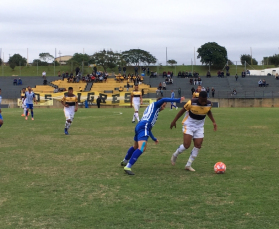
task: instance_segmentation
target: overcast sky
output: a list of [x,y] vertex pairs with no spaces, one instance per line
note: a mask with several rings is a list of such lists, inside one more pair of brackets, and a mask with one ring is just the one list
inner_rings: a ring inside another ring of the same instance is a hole
[[54,56],[57,49],[56,56],[62,55],[72,55],[77,52],[91,54],[102,49],[111,49],[115,51],[123,51],[138,48],[148,51],[158,59],[158,63],[166,64],[166,46],[168,51],[168,59],[174,59],[180,64],[191,64],[191,59],[194,59],[194,47],[196,51],[202,44],[209,42],[216,42],[227,49],[229,59],[233,61],[239,61],[241,54],[249,54],[252,47],[252,55],[256,60],[261,61],[263,57],[279,53],[279,29],[277,28],[279,1],[275,0],[254,1],[248,0],[171,0],[141,0],[137,1],[131,0],[29,0],[25,1],[19,0],[12,0],[6,1],[0,0],[0,46],[7,62],[9,56],[18,53],[27,58],[27,47],[29,51],[29,62],[37,58],[40,52],[48,52]]

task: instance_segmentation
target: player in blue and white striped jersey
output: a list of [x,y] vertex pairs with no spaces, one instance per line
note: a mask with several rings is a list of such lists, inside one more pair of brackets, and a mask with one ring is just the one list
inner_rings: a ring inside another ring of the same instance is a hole
[[1,93],[1,88],[0,91],[0,128],[3,124],[3,118],[1,114],[1,104],[2,100]]
[[182,97],[180,99],[170,98],[160,98],[155,102],[154,102],[148,106],[145,110],[142,118],[135,128],[134,145],[135,146],[130,147],[124,159],[121,163],[122,166],[125,166],[124,171],[129,175],[134,175],[134,174],[131,170],[132,165],[133,165],[144,151],[145,151],[147,142],[149,137],[150,136],[155,143],[156,144],[158,143],[158,139],[154,137],[151,131],[152,128],[155,124],[157,120],[160,111],[164,110],[165,106],[166,106],[167,102],[177,102],[177,103],[182,101],[186,98]]
[[[171,97],[172,99],[175,98],[175,94],[173,90],[171,92]],[[173,104],[175,103],[171,102],[171,111],[173,106],[174,107],[175,107],[177,111],[178,107],[175,105]]]
[[26,110],[26,115],[25,119],[28,120],[28,111],[30,108],[31,112],[32,120],[34,120],[33,109],[33,101],[36,102],[35,95],[30,86],[28,86],[28,90],[29,91],[25,92],[25,96]]

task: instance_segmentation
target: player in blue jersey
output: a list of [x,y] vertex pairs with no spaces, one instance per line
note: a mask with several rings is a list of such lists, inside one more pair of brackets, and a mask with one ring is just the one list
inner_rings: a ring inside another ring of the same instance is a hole
[[1,88],[0,91],[0,128],[3,124],[3,118],[1,114],[1,104],[2,100],[1,93]]
[[[175,94],[173,90],[171,92],[171,99],[175,98]],[[178,107],[175,105],[173,104],[175,103],[171,102],[171,111],[173,106],[174,107],[175,107],[177,111]]]
[[29,85],[27,89],[29,90],[26,92],[25,93],[25,98],[26,108],[26,112],[25,116],[26,115],[25,119],[28,120],[28,112],[30,108],[31,111],[32,120],[34,120],[33,107],[33,102],[37,103],[36,102],[36,100],[34,92],[32,92],[32,90],[30,86]]
[[156,102],[154,102],[148,106],[145,110],[142,118],[135,128],[134,145],[135,146],[130,147],[124,159],[121,163],[121,166],[125,166],[124,171],[129,175],[134,175],[134,174],[131,169],[132,166],[137,160],[144,151],[145,151],[147,143],[149,136],[150,136],[155,143],[156,144],[158,143],[158,139],[154,137],[151,131],[152,128],[155,124],[157,120],[160,111],[164,110],[165,107],[167,102],[180,102],[184,100],[186,98],[182,97],[180,99],[162,98],[158,98]]

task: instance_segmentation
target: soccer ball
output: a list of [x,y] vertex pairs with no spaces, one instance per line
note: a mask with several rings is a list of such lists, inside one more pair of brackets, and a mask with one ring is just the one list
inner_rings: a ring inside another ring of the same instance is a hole
[[214,169],[215,173],[220,174],[221,174],[225,173],[226,169],[226,165],[222,162],[218,162],[214,165]]

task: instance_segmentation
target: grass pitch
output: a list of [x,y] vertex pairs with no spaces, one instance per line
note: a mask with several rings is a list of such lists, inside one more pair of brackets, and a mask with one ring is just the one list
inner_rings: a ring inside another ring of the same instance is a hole
[[[127,176],[120,166],[120,162],[133,142],[134,126],[131,122],[133,109],[78,109],[69,137],[63,134],[65,118],[62,109],[34,109],[35,121],[26,121],[21,116],[22,109],[1,109],[5,124],[0,129],[0,228],[275,228],[279,228],[278,173],[278,148],[279,130],[277,126],[279,109],[269,108],[226,108],[212,109],[218,126],[218,131],[214,133],[211,121],[207,118],[205,128],[205,137],[203,147],[193,165],[197,172],[190,173],[184,170],[184,166],[188,159],[190,149],[180,155],[175,166],[170,165],[170,156],[182,142],[182,136],[180,120],[177,124],[177,129],[170,130],[169,126],[177,111],[166,110],[161,113],[152,133],[160,140],[157,147],[150,138],[147,146],[147,150],[133,167],[134,176]],[[227,172],[223,175],[214,174],[213,167],[218,160],[227,164]]]

